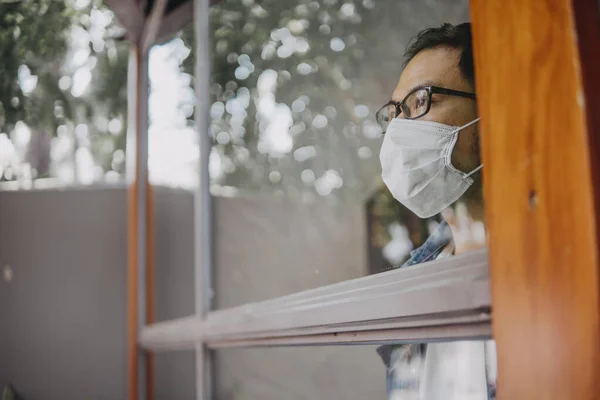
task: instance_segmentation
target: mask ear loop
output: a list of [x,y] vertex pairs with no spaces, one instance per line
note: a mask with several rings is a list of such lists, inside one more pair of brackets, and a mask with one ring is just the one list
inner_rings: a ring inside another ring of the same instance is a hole
[[475,173],[482,169],[484,164],[482,164],[480,165],[467,174],[466,173],[465,178],[469,178],[470,177]]
[[[480,121],[479,117],[474,120],[456,129],[455,132],[459,133],[462,130]],[[463,177],[466,179],[470,177],[475,173],[482,169],[484,164],[481,164]]]
[[480,121],[481,118],[479,117],[472,121],[462,126],[456,128],[455,131],[456,132],[458,132]]

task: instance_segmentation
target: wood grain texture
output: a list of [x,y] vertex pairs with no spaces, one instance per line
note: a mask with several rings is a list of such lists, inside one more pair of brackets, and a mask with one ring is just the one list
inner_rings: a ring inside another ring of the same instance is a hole
[[137,251],[137,204],[138,194],[133,185],[128,190],[128,213],[127,217],[128,235],[128,241],[127,284],[127,360],[128,400],[137,400],[138,396],[138,372],[137,321],[138,310],[137,301],[138,292],[137,279],[137,264],[138,260]]
[[[155,238],[155,210],[153,188],[148,182],[146,188],[147,205],[146,212],[147,225],[146,248],[147,271],[146,274],[146,324],[151,324],[156,321],[155,312],[155,301],[156,297],[155,292]],[[146,386],[147,400],[155,400],[154,356],[151,352],[147,352],[147,356],[146,375],[147,379]]]
[[598,142],[600,135],[598,100],[598,62],[600,47],[597,0],[570,1],[566,0],[473,0],[471,4],[477,77],[476,81],[481,119],[486,207],[491,265],[493,319],[493,331],[498,347],[498,399],[600,399],[599,299],[598,166]]
[[[128,101],[130,124],[128,133],[131,137],[129,150],[133,155],[135,162],[130,184],[128,186],[128,258],[127,273],[128,285],[127,289],[128,359],[128,398],[132,400],[142,398],[154,400],[153,356],[138,347],[137,336],[143,325],[154,322],[154,220],[153,193],[148,181],[148,149],[147,145],[148,123],[148,57],[137,45],[130,46]],[[139,295],[143,296],[141,302]]]

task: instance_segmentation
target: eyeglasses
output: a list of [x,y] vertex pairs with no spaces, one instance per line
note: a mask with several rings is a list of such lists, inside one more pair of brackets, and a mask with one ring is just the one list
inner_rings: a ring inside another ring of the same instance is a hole
[[407,94],[405,98],[400,102],[390,101],[382,107],[376,112],[376,119],[384,134],[390,122],[395,118],[399,117],[402,112],[404,119],[417,119],[427,114],[431,107],[431,101],[433,93],[476,99],[476,94],[433,86],[424,86],[416,89]]

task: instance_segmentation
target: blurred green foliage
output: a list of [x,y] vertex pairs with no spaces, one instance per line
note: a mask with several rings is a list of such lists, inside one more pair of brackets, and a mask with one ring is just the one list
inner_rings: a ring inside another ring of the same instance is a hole
[[[124,121],[126,116],[127,94],[127,65],[128,45],[111,38],[110,34],[117,29],[114,18],[105,29],[106,37],[102,38],[102,46],[95,47],[92,42],[93,16],[101,10],[107,15],[112,15],[99,0],[88,1],[23,0],[0,2],[0,56],[3,61],[0,65],[0,132],[10,133],[18,121],[24,121],[33,132],[27,161],[37,168],[35,177],[49,177],[49,162],[40,162],[34,158],[48,158],[49,147],[48,138],[57,135],[57,128],[62,125],[71,131],[79,124],[84,124],[88,131],[87,140],[96,160],[104,170],[113,170],[112,157],[115,150],[125,148],[125,122],[118,134],[109,134],[107,121],[116,118]],[[91,71],[93,85],[82,95],[74,96],[70,90],[70,84],[60,88],[61,78],[67,78],[70,83],[79,66],[70,65],[74,56],[72,46],[73,36],[83,32],[88,39],[89,54],[85,60],[87,66]],[[20,78],[23,74],[37,79],[34,89],[30,92],[24,91],[20,84]],[[124,165],[120,165],[116,168],[119,173],[124,173]],[[0,175],[0,180],[7,180],[6,176]]]
[[48,91],[48,95],[61,97],[60,91],[56,91],[58,79],[54,79],[57,74],[68,47],[67,32],[73,22],[74,12],[65,2],[50,0],[40,0],[36,1],[22,1],[0,2],[0,81],[0,130],[9,131],[17,121],[22,120],[43,123],[48,110],[38,103],[46,96],[25,97],[18,84],[18,70],[23,65],[27,65],[33,75],[37,75],[41,86]]

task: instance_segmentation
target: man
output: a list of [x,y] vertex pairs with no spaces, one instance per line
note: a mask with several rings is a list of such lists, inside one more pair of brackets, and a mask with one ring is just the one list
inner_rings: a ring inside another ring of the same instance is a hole
[[[421,218],[429,218],[441,212],[444,220],[423,246],[412,253],[404,267],[462,253],[485,245],[484,217],[479,146],[478,118],[474,82],[474,68],[470,24],[455,25],[447,24],[420,32],[407,49],[405,66],[391,100],[376,113],[385,135],[380,155],[383,179],[394,197]],[[387,386],[389,400],[486,400],[495,398],[495,350],[492,342],[464,341],[423,345],[385,346],[378,349],[387,367]]]

